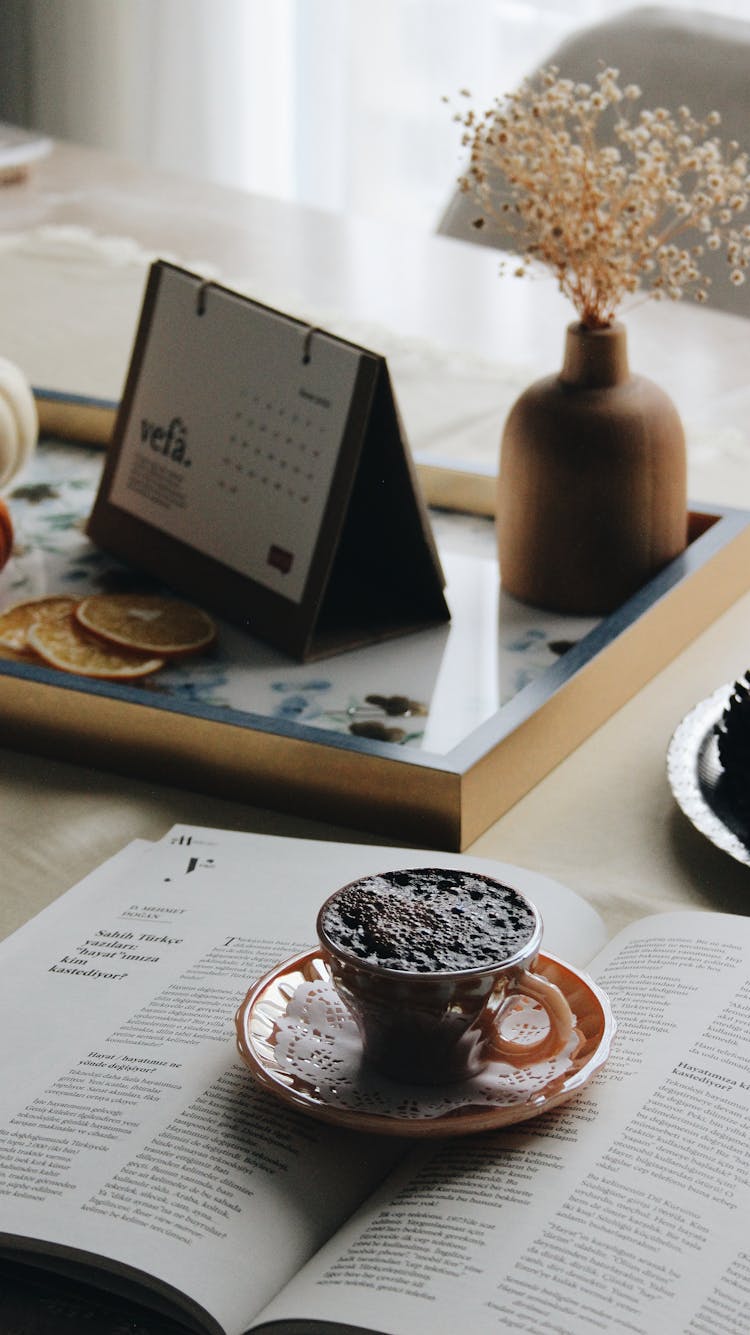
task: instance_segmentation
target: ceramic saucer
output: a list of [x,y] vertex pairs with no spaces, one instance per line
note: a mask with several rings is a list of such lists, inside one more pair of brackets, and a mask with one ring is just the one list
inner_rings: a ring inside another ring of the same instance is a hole
[[750,829],[734,809],[724,789],[722,764],[719,759],[715,726],[720,720],[731,696],[733,682],[719,688],[707,699],[696,705],[680,723],[674,733],[667,752],[667,768],[669,781],[675,800],[696,829],[715,845],[742,863],[750,865]]
[[[251,988],[235,1015],[239,1053],[258,1084],[291,1107],[337,1126],[400,1137],[453,1136],[505,1127],[538,1115],[570,1098],[589,1082],[608,1056],[615,1027],[608,999],[586,976],[551,956],[541,954],[535,968],[561,988],[576,1018],[576,1029],[567,1050],[552,1060],[520,1068],[498,1061],[468,1081],[437,1086],[399,1084],[376,1073],[363,1061],[358,1029],[335,993],[327,965],[316,948],[281,963]],[[541,1008],[530,1002],[519,1007],[511,1023],[517,1041],[537,1042],[548,1022]]]

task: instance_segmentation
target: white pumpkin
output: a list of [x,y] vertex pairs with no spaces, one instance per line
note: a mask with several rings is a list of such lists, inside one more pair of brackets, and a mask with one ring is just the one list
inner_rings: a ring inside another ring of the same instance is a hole
[[0,488],[5,487],[24,465],[36,446],[39,431],[38,414],[31,388],[24,374],[16,364],[0,356]]

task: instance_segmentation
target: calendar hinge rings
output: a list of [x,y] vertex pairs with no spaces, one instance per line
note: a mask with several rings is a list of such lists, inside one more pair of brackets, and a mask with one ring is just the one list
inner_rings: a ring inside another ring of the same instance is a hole
[[196,312],[198,316],[202,316],[205,312],[206,306],[206,295],[209,288],[216,285],[210,280],[204,280],[199,285],[196,295]]
[[311,349],[312,339],[315,333],[321,332],[318,327],[311,326],[306,331],[303,344],[302,355],[302,364],[309,364],[311,360]]

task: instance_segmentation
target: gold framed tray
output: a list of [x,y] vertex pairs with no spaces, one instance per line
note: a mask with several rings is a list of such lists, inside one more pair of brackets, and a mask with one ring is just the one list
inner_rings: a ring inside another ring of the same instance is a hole
[[[486,517],[433,511],[432,522],[447,577],[452,623],[305,666],[223,622],[214,653],[178,664],[138,685],[99,681],[10,657],[0,661],[0,698],[4,745],[141,776],[346,825],[420,845],[462,851],[746,590],[750,565],[750,515],[741,511],[694,506],[688,550],[620,608],[603,620],[550,616],[522,606],[499,589],[493,526]],[[100,449],[46,441],[9,496],[17,536],[16,553],[0,575],[0,607],[41,594],[135,587],[140,577],[92,545],[81,530],[97,487],[103,456]]]

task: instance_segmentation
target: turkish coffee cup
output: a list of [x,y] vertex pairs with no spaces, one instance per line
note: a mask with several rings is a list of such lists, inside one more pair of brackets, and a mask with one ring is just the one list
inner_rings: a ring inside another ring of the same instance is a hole
[[[563,1051],[575,1030],[575,1019],[561,990],[533,968],[541,946],[543,927],[538,909],[516,889],[490,877],[467,871],[431,867],[391,871],[358,879],[337,890],[323,904],[317,917],[317,936],[336,991],[358,1026],[365,1060],[383,1074],[399,1082],[433,1085],[477,1076],[493,1059],[518,1067],[553,1058]],[[503,1035],[502,1021],[523,996],[544,1009],[549,1026],[541,1038],[527,1042]]]

